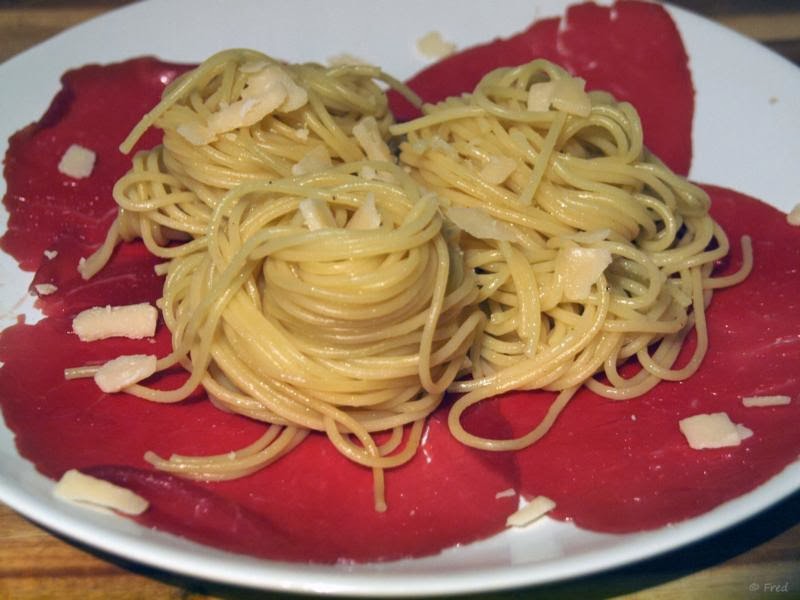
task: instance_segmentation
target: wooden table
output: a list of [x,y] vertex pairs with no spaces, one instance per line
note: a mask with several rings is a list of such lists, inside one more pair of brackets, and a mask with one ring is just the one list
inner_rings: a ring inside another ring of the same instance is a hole
[[[742,598],[800,599],[800,492],[775,507],[730,530],[676,552],[624,568],[575,581],[489,596],[493,598],[637,598],[641,599]],[[49,598],[90,600],[126,598],[177,599],[225,598],[230,600],[263,597],[260,593],[177,576],[121,560],[48,532],[0,504],[0,600]],[[118,0],[0,1],[0,62],[72,25],[128,2]],[[756,3],[737,0],[705,0],[696,2],[676,2],[727,25],[762,42],[800,65],[800,4],[795,0],[762,0]]]

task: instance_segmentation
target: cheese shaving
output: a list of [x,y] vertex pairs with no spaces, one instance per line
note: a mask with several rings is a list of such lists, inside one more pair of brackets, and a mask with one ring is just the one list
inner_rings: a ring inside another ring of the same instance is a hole
[[591,98],[585,91],[585,81],[580,78],[566,78],[553,81],[533,83],[528,90],[527,106],[528,110],[542,112],[549,110],[551,106],[555,109],[565,113],[583,117],[587,117],[591,112]]
[[308,152],[302,159],[292,166],[291,170],[293,175],[303,175],[318,172],[330,167],[332,165],[332,161],[327,149],[324,145],[317,145]]
[[96,155],[93,151],[78,144],[72,144],[65,152],[62,156],[58,165],[59,172],[75,179],[82,179],[90,176],[94,168]]
[[37,294],[41,296],[50,295],[56,292],[59,289],[53,284],[47,283],[34,284],[34,289],[36,290]]
[[509,157],[499,156],[491,156],[489,160],[480,171],[479,176],[482,180],[488,183],[497,185],[502,183],[514,172],[517,167],[517,162]]
[[495,499],[500,499],[508,497],[512,497],[516,495],[516,491],[512,488],[508,488],[506,489],[496,493],[495,495]]
[[157,359],[155,355],[124,355],[109,361],[102,365],[94,375],[94,381],[101,390],[106,393],[116,393],[147,378],[155,373],[157,366]]
[[329,228],[336,228],[337,226],[334,216],[327,202],[319,199],[312,199],[308,198],[301,201],[298,207],[307,228],[312,231]]
[[751,437],[755,434],[752,430],[741,424],[736,424],[736,429],[739,436],[740,442]]
[[139,303],[134,305],[94,307],[83,311],[74,318],[72,324],[73,332],[83,341],[92,341],[114,337],[126,337],[132,339],[140,339],[154,336],[157,323],[158,313],[155,307],[147,303]]
[[506,526],[523,527],[539,519],[553,509],[557,505],[554,501],[545,496],[537,496],[527,504],[507,517]]
[[679,421],[679,427],[692,449],[711,449],[738,446],[742,440],[751,436],[753,432],[745,427],[733,423],[725,412],[700,414],[685,418]]
[[490,239],[500,241],[512,241],[518,239],[512,227],[492,217],[485,211],[478,208],[452,206],[445,209],[446,216],[460,229],[478,239]]
[[787,221],[790,225],[795,226],[800,226],[800,202],[793,207],[793,208],[787,215]]
[[568,300],[575,301],[584,300],[590,296],[592,286],[598,281],[605,270],[612,262],[612,255],[607,249],[592,248],[576,247],[560,248],[555,261],[556,274],[560,277],[564,296]]
[[381,216],[376,206],[374,195],[370,193],[364,202],[349,219],[345,228],[353,230],[366,230],[379,228],[381,224]]
[[591,99],[584,90],[585,82],[582,78],[566,78],[557,80],[552,100],[552,106],[558,110],[570,114],[583,117],[587,117],[591,112]]
[[238,68],[240,72],[248,74],[249,73],[256,73],[263,70],[269,66],[269,63],[265,60],[249,60],[249,61],[242,63]]
[[180,135],[190,143],[195,146],[206,145],[214,141],[216,138],[215,134],[205,125],[195,122],[193,122],[180,124],[176,129],[177,133]]
[[453,53],[457,48],[456,44],[445,40],[440,32],[436,31],[432,31],[427,33],[418,39],[416,45],[417,49],[423,57],[435,60],[441,59]]
[[277,65],[272,65],[250,77],[241,95],[244,100],[251,99],[259,100],[272,94],[275,90],[283,89],[284,101],[277,108],[282,112],[290,112],[298,109],[307,103],[308,97],[306,90],[295,82],[286,70]]
[[353,128],[352,133],[363,150],[369,160],[384,161],[388,162],[392,160],[392,155],[388,146],[382,137],[375,118],[372,115],[361,119]]
[[763,407],[787,405],[791,403],[791,397],[787,395],[766,395],[764,396],[753,396],[743,397],[742,400],[743,405],[747,407]]
[[528,111],[545,112],[549,110],[555,90],[555,81],[533,83],[528,90],[527,107]]
[[306,90],[295,82],[286,70],[277,65],[268,65],[260,63],[245,63],[239,70],[250,75],[241,93],[241,98],[221,108],[209,116],[206,123],[193,122],[179,125],[176,129],[177,133],[194,145],[206,145],[216,141],[217,137],[240,128],[254,125],[273,112],[290,112],[298,109],[307,103],[308,97]]
[[341,66],[372,66],[372,64],[360,57],[347,53],[342,53],[340,54],[329,56],[326,62],[332,67]]
[[85,474],[77,470],[73,469],[65,472],[53,490],[54,496],[60,499],[86,506],[103,509],[111,509],[125,514],[134,515],[142,514],[149,506],[148,501],[128,489]]

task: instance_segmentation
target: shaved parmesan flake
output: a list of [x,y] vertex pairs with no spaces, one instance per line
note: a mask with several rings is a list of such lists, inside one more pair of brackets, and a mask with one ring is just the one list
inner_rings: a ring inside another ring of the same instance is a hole
[[679,421],[679,427],[692,449],[708,449],[737,446],[747,437],[751,436],[753,432],[743,426],[735,425],[724,411],[710,414],[700,414],[685,418]]
[[239,71],[246,74],[255,73],[263,70],[271,64],[264,60],[251,60],[244,63],[239,66]]
[[589,116],[592,104],[590,96],[584,91],[585,81],[580,78],[565,78],[551,81],[535,83],[530,86],[528,93],[527,106],[528,110],[541,112],[549,110],[551,106],[559,111],[583,117]]
[[261,96],[242,99],[231,104],[210,115],[208,119],[208,128],[212,133],[217,134],[235,130],[244,127],[248,127],[260,121],[269,114],[273,112],[284,103],[287,97],[287,92],[283,86],[275,86],[270,88]]
[[374,195],[370,192],[364,202],[350,218],[346,225],[346,229],[363,230],[376,229],[380,227],[381,223],[381,216],[376,206]]
[[574,247],[560,248],[555,261],[556,273],[561,279],[564,296],[567,300],[574,301],[585,300],[590,294],[592,286],[598,281],[605,270],[612,262],[612,255],[607,249]]
[[755,396],[743,397],[742,400],[743,405],[747,407],[762,407],[786,405],[791,404],[791,397],[787,395],[767,395],[765,396]]
[[155,355],[124,355],[107,362],[98,369],[94,376],[94,381],[103,392],[110,393],[118,392],[129,386],[145,379],[156,372],[157,364],[157,359]]
[[590,116],[591,108],[591,99],[584,90],[585,82],[582,78],[565,78],[556,81],[552,99],[552,106],[558,110],[566,113],[584,117]]
[[177,133],[193,145],[197,146],[206,145],[214,141],[216,138],[215,134],[206,126],[200,123],[194,122],[182,123],[176,129]]
[[91,341],[113,337],[125,337],[133,339],[140,339],[153,336],[155,333],[158,315],[157,309],[146,302],[132,305],[95,307],[83,311],[74,318],[72,324],[73,331],[83,341]]
[[295,82],[287,71],[278,65],[272,65],[250,77],[242,93],[242,98],[259,100],[267,96],[271,96],[274,90],[283,89],[285,101],[278,107],[281,112],[290,112],[298,109],[307,103],[308,97],[306,90]]
[[793,207],[793,209],[787,214],[787,221],[790,225],[795,226],[800,226],[800,202]]
[[148,508],[149,504],[147,500],[125,488],[97,478],[84,474],[77,470],[73,469],[65,472],[53,490],[54,496],[62,500],[104,509],[112,509],[126,514],[137,515],[142,513]]
[[291,170],[293,175],[301,175],[313,173],[321,171],[332,166],[332,161],[327,149],[324,145],[318,145],[313,148],[297,163],[293,165]]
[[537,496],[526,505],[507,517],[506,526],[523,527],[537,520],[556,507],[556,503],[552,500],[544,496]]
[[502,183],[514,172],[517,167],[517,162],[509,157],[499,156],[491,156],[489,160],[480,171],[479,176],[482,180],[488,183],[497,185]]
[[36,291],[40,296],[49,295],[54,293],[59,289],[54,284],[48,283],[43,283],[39,284],[35,284],[34,287]]
[[382,137],[375,118],[370,115],[361,119],[353,128],[352,132],[358,143],[364,151],[369,160],[382,161],[392,161],[392,156],[391,151]]
[[417,49],[423,57],[436,60],[443,58],[451,54],[457,49],[457,44],[446,41],[438,31],[431,31],[418,39],[416,45]]
[[84,280],[88,280],[91,276],[86,273],[87,269],[87,262],[85,257],[81,257],[78,262],[77,270],[81,275]]
[[337,226],[334,216],[327,202],[319,199],[312,199],[308,198],[301,201],[298,207],[307,228],[312,231],[329,228],[336,228]]
[[512,241],[518,238],[512,227],[494,218],[483,210],[478,208],[452,206],[445,209],[447,218],[460,229],[478,239],[489,239],[501,241]]
[[327,60],[328,65],[333,67],[342,66],[373,66],[367,61],[354,55],[345,53],[330,56]]
[[240,128],[254,125],[273,112],[290,112],[298,109],[307,103],[308,97],[306,90],[295,82],[287,71],[278,65],[262,63],[260,70],[255,63],[246,63],[240,67],[240,71],[252,74],[248,79],[241,93],[241,99],[221,107],[209,116],[206,124],[198,123],[183,124],[177,128],[178,133],[194,145],[205,145],[215,140],[217,135],[224,134]]
[[92,173],[97,155],[91,150],[77,144],[72,144],[62,156],[58,165],[59,172],[75,179],[82,179],[87,177]]
[[741,424],[736,424],[736,429],[740,439],[742,441],[754,435],[754,433],[752,430]]
[[495,498],[495,499],[499,499],[508,497],[512,497],[516,495],[516,491],[512,488],[508,488],[506,489],[496,493]]
[[532,84],[528,91],[527,107],[528,111],[545,112],[549,110],[555,90],[555,81],[546,81]]

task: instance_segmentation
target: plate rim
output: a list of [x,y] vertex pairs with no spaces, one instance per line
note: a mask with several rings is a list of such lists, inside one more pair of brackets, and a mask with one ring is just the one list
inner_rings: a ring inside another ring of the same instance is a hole
[[[140,540],[141,549],[137,550],[135,533],[98,530],[99,538],[88,539],[84,530],[86,514],[78,509],[69,512],[65,523],[62,515],[52,512],[42,498],[14,488],[14,480],[7,475],[5,466],[0,466],[0,499],[16,511],[49,529],[113,555],[163,570],[211,581],[253,588],[298,593],[398,596],[423,594],[442,595],[464,592],[483,592],[550,583],[588,575],[645,560],[705,538],[745,521],[787,498],[800,489],[800,459],[786,467],[782,472],[752,491],[727,502],[706,513],[665,528],[643,532],[651,536],[660,533],[647,544],[647,551],[631,547],[623,560],[604,557],[577,573],[567,572],[570,560],[562,561],[567,567],[554,569],[547,577],[530,578],[538,565],[529,563],[503,567],[506,576],[498,579],[495,566],[485,572],[478,570],[466,577],[464,573],[444,575],[440,573],[415,574],[416,582],[426,584],[410,588],[408,571],[393,574],[382,568],[392,563],[373,564],[371,568],[285,563],[235,555],[236,560],[268,566],[267,571],[275,570],[274,579],[256,577],[244,582],[241,577],[208,576],[208,564],[185,565],[179,570],[158,562],[159,558],[142,551],[152,542]],[[141,11],[144,7],[167,3],[157,0],[149,0],[121,7],[92,18],[16,55],[0,65],[0,73],[10,64],[35,56],[97,27],[102,27],[104,22]],[[797,71],[793,64],[753,40],[684,8],[666,5],[679,27],[682,21],[697,22],[730,36],[738,45],[747,44],[753,52],[766,52],[771,60],[778,58]],[[208,552],[209,548],[168,534],[160,534],[194,548]],[[52,481],[34,472],[35,485],[54,485]],[[300,572],[295,581],[282,581],[287,570]],[[722,524],[716,518],[720,511],[732,514]],[[127,539],[128,548],[115,547],[113,543]],[[669,529],[672,540],[669,544],[661,539],[666,533]],[[0,139],[0,151],[5,152],[6,136]],[[365,588],[364,584],[379,581],[381,586]],[[0,193],[5,193],[5,183],[0,181]],[[449,581],[457,577],[461,588]],[[640,534],[626,534],[621,537],[641,537]],[[608,554],[602,549],[589,554]],[[576,3],[565,0],[559,4],[566,5]],[[18,456],[24,464],[29,461]],[[0,421],[0,428],[8,428]]]

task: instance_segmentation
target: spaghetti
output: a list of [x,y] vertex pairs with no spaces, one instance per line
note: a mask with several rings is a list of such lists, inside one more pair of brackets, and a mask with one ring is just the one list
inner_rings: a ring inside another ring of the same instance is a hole
[[[713,266],[730,251],[727,236],[708,214],[709,200],[704,191],[672,173],[644,148],[637,111],[603,92],[584,92],[583,82],[545,60],[489,73],[471,94],[423,107],[423,117],[395,125],[378,81],[403,88],[377,68],[284,64],[249,50],[221,52],[173,83],[121,146],[127,152],[151,125],[164,130],[163,145],[134,157],[132,169],[113,189],[120,212],[102,247],[79,267],[86,278],[101,269],[118,242],[140,236],[152,253],[167,260],[158,268],[166,277],[160,305],[174,350],[157,362],[159,371],[180,364],[190,376],[175,390],[156,390],[137,383],[125,391],[155,402],[180,402],[200,384],[216,406],[270,424],[261,439],[237,452],[213,457],[146,456],[158,468],[207,481],[239,477],[265,466],[294,448],[310,430],[324,432],[341,453],[374,472],[376,508],[384,511],[383,470],[409,461],[419,444],[424,423],[448,391],[460,394],[449,411],[452,435],[467,445],[490,450],[520,449],[542,437],[581,385],[615,401],[641,395],[662,380],[685,379],[697,369],[708,346],[704,314],[714,288],[741,282],[753,263],[748,239],[743,241],[745,264],[737,274],[714,279]],[[482,400],[512,389],[553,391],[557,396],[540,425],[517,439],[485,439],[464,429],[463,412]],[[688,334],[698,338],[692,357],[683,366],[675,366]],[[642,369],[624,378],[618,367],[634,360]],[[391,147],[399,144],[399,165]]]
[[[117,183],[114,193],[121,210],[102,248],[83,265],[86,275],[102,265],[118,240],[139,236],[153,253],[168,260],[159,267],[166,278],[160,308],[172,336],[173,353],[158,360],[158,371],[180,364],[191,374],[180,388],[165,391],[134,384],[125,391],[155,402],[180,402],[201,384],[217,406],[271,424],[261,439],[237,452],[207,457],[145,455],[158,468],[207,481],[234,478],[264,467],[298,444],[310,430],[325,432],[344,456],[374,470],[376,508],[384,510],[383,470],[409,461],[418,445],[424,420],[438,405],[462,367],[485,318],[478,308],[475,277],[463,267],[461,252],[444,236],[443,220],[433,196],[424,197],[409,175],[394,163],[385,142],[389,115],[384,94],[372,80],[381,73],[365,67],[326,69],[315,65],[287,66],[250,52],[234,51],[215,56],[166,90],[163,102],[145,117],[122,146],[127,149],[151,123],[164,130],[164,145],[134,157],[133,169]],[[275,107],[266,115],[248,116],[262,98],[246,92],[268,69],[278,69],[271,88],[263,94]],[[211,131],[211,124],[229,119],[239,124]],[[391,431],[387,440],[378,445],[372,433]],[[300,100],[280,106],[294,93]]]
[[376,67],[357,65],[326,68],[316,64],[288,65],[251,50],[224,50],[175,80],[165,91],[161,102],[142,118],[119,148],[128,154],[147,129],[154,126],[163,131],[163,143],[154,149],[134,155],[132,169],[116,183],[113,192],[120,214],[111,227],[103,247],[79,266],[82,276],[88,279],[103,266],[117,243],[140,237],[154,255],[169,259],[205,248],[205,230],[212,212],[226,192],[243,183],[279,179],[313,171],[335,163],[390,158],[385,143],[392,118],[384,92],[376,82],[384,81],[399,88],[403,86]]
[[[709,217],[709,198],[703,190],[674,174],[644,148],[641,124],[633,107],[602,92],[584,92],[583,82],[543,59],[519,67],[498,69],[485,76],[473,93],[426,108],[423,118],[391,127],[393,134],[408,136],[401,146],[401,161],[411,166],[420,184],[438,194],[446,211],[464,222],[467,230],[462,241],[468,267],[478,274],[481,303],[489,316],[471,378],[454,383],[451,390],[464,393],[453,405],[448,419],[452,433],[462,442],[480,448],[498,450],[520,449],[543,436],[580,385],[612,400],[640,396],[662,380],[685,379],[697,370],[708,346],[704,313],[714,288],[732,285],[746,277],[752,263],[749,239],[743,240],[745,264],[737,275],[712,279],[713,264],[727,255],[730,246],[724,231]],[[541,424],[525,436],[509,440],[483,439],[464,430],[460,418],[472,404],[512,389],[543,389],[559,393]],[[685,366],[674,365],[690,331],[697,333],[696,350]],[[617,368],[635,359],[642,368],[636,375],[624,379]],[[605,381],[593,376],[600,371]]]

